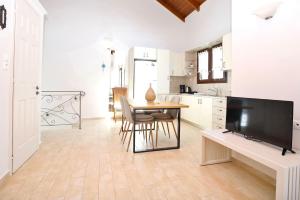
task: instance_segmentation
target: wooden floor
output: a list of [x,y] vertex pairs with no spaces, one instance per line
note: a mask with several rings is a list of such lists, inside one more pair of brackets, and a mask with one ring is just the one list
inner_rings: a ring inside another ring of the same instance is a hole
[[274,186],[253,175],[248,171],[233,163],[222,164],[202,167],[199,164],[199,155],[201,150],[200,141],[200,133],[198,129],[184,123],[182,125],[182,148],[178,150],[138,154],[125,151],[125,146],[121,145],[118,133],[120,125],[108,120],[96,120],[84,122],[83,130],[71,129],[64,129],[43,131],[42,143],[38,152],[13,176],[8,178],[6,182],[0,187],[0,200],[12,199],[21,200],[44,200],[48,199],[55,200],[79,200],[83,199],[96,200],[116,199],[121,200],[150,200],[154,199],[169,200],[226,200],[233,199],[244,200],[251,199],[255,200],[274,199],[275,193]]

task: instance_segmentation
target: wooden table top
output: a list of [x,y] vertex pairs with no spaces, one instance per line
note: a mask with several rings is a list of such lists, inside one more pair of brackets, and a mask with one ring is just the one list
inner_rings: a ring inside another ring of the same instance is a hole
[[130,106],[134,109],[165,109],[188,108],[189,106],[184,104],[180,104],[171,102],[159,102],[149,103],[145,101],[137,101],[131,100],[133,101],[129,101]]

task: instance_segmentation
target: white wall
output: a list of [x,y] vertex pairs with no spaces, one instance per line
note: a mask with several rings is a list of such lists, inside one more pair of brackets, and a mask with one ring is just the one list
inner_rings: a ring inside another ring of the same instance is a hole
[[[0,5],[5,5],[8,12],[8,17],[7,28],[3,30],[0,30],[0,89],[1,93],[0,102],[0,114],[1,112],[0,119],[0,179],[10,171],[10,155],[9,157],[10,152],[9,147],[10,149],[11,123],[11,107],[12,87],[11,83],[12,73],[12,67],[13,31],[13,17],[12,12],[13,8],[14,0],[0,0]],[[3,58],[7,56],[4,55],[7,55],[9,60],[9,65],[7,69],[3,69]]]
[[[233,14],[232,18],[233,40],[233,63],[232,86],[233,96],[238,96],[287,100],[295,101],[295,109],[294,113],[295,119],[300,119],[300,80],[299,76],[300,72],[300,19],[300,2],[297,0],[285,0],[274,18],[267,21],[259,19],[253,14],[255,9],[262,0],[233,0]],[[300,132],[294,134],[294,146],[300,149]]]
[[96,0],[53,0],[40,0],[48,12],[48,16],[46,20],[45,49],[43,71],[43,84],[42,88],[45,90],[83,90],[87,92],[83,105],[83,113],[84,117],[103,117],[107,110],[107,105],[108,85],[107,74],[101,70],[102,59],[103,61],[101,42],[104,38],[109,38],[114,41],[114,45],[117,50],[116,55],[120,54],[124,55],[131,46],[142,46],[183,51],[190,48],[194,48],[221,37],[225,33],[230,31],[230,4],[231,0],[212,0],[205,2],[200,12],[196,12],[189,16],[186,23],[182,22],[170,12],[163,7],[158,2],[151,0],[129,0],[125,1],[115,0],[106,1]]
[[118,49],[115,56],[122,55],[124,65],[126,64],[126,60],[123,55],[131,46],[142,46],[177,49],[183,49],[184,43],[183,39],[185,30],[183,23],[166,10],[157,2],[150,0],[141,1],[137,0],[120,1],[116,0],[105,1],[93,0],[85,1],[87,0],[41,0],[48,13],[46,20],[45,35],[45,48],[43,72],[43,82],[42,86],[43,90],[82,90],[86,91],[87,95],[83,100],[83,117],[104,117],[107,111],[108,91],[109,85],[108,70],[104,72],[101,68],[103,60],[103,51],[105,48],[101,44],[103,39],[107,38],[113,41],[113,47]]
[[201,5],[200,12],[194,12],[188,17],[186,21],[187,31],[185,38],[182,40],[185,40],[185,49],[188,50],[208,46],[208,44],[214,41],[221,39],[224,34],[231,32],[231,0],[210,0]]
[[[186,50],[197,49],[202,48],[206,48],[216,41],[221,41],[223,35],[227,33],[231,32],[231,0],[209,0],[204,3],[201,7],[199,12],[194,12],[187,18],[186,23],[187,27],[186,40]],[[229,72],[228,83],[224,84],[197,84],[197,77],[195,72],[195,76],[186,78],[186,84],[192,87],[192,90],[206,93],[209,88],[217,87],[221,89],[223,94],[230,94],[231,87],[230,89],[231,74]],[[178,90],[176,87],[176,91]]]

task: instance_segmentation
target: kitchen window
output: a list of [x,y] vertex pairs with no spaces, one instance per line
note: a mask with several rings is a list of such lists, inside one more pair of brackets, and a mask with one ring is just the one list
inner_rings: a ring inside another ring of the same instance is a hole
[[226,83],[227,81],[227,74],[223,69],[223,53],[222,44],[217,44],[219,45],[214,46],[211,48],[205,49],[198,52],[197,57],[197,82],[198,84],[205,83]]

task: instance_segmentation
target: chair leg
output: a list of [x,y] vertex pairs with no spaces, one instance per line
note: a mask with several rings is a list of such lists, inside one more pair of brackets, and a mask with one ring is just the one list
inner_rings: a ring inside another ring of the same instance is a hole
[[168,122],[166,122],[167,125],[168,135],[170,139],[170,134]]
[[114,108],[114,120],[116,124],[116,112]]
[[127,147],[127,152],[128,152],[131,141],[132,136],[133,132],[133,130],[132,128],[130,135]]
[[140,124],[139,127],[139,134],[143,133],[142,132],[142,124]]
[[[126,130],[125,136],[123,140],[123,144],[124,144],[128,133],[128,131],[130,127],[130,123],[129,122]],[[133,130],[133,127],[132,128]]]
[[173,120],[171,123],[172,123],[173,129],[176,137],[178,140],[178,137],[174,124]]
[[122,126],[120,127],[119,136],[121,134],[123,126],[122,128]]
[[[119,133],[119,135],[123,132],[125,127],[126,127],[127,123],[127,121],[125,121],[125,122],[121,127]],[[123,131],[122,132],[122,130],[123,130]]]
[[123,141],[125,133],[126,133],[127,129],[127,121],[125,125],[126,126],[124,126],[122,134],[121,141]]
[[163,124],[163,122],[161,122],[161,126],[162,125],[165,136],[166,136],[166,133],[165,128]]
[[143,123],[141,125],[142,127],[143,137],[144,141],[146,139],[145,134],[145,128]]
[[145,132],[146,144],[148,143],[148,129],[147,131],[148,127],[148,124],[145,124]]
[[153,136],[152,125],[153,125],[151,122],[150,127],[150,133],[151,139],[152,147],[154,150],[154,143]]
[[156,148],[158,145],[158,137],[159,125],[157,120],[156,127]]
[[149,124],[150,127],[148,139],[150,142],[150,136],[151,138],[150,134],[152,131],[152,126]]

